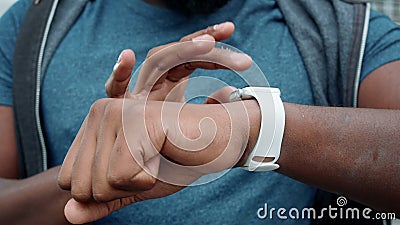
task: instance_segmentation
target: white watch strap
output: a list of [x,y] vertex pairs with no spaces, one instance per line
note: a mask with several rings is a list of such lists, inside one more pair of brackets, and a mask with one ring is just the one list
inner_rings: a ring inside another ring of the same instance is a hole
[[280,91],[278,88],[262,87],[248,87],[241,89],[239,89],[231,93],[230,98],[231,101],[235,101],[253,98],[254,97],[258,102],[261,112],[261,123],[260,130],[257,142],[244,165],[243,168],[249,171],[271,171],[279,168],[279,165],[275,163],[279,158],[285,123],[285,114],[283,104],[280,97]]

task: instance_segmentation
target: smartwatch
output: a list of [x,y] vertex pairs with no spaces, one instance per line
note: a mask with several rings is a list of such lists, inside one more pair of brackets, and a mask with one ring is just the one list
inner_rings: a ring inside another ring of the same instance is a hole
[[242,168],[248,171],[270,171],[280,168],[276,163],[279,158],[281,149],[281,145],[283,137],[285,124],[285,113],[282,101],[280,97],[280,91],[278,88],[268,87],[246,87],[241,89],[238,89],[230,94],[230,101],[232,102],[250,99],[254,99],[258,102],[261,112],[261,124],[257,142],[256,142],[255,146]]

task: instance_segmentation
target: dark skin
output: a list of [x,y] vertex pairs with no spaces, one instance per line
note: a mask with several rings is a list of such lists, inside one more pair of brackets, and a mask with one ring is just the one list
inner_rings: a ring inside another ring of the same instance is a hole
[[[285,129],[285,140],[283,146],[282,157],[279,162],[282,166],[279,171],[281,173],[306,183],[337,193],[342,194],[379,210],[400,213],[398,205],[400,198],[400,181],[396,178],[400,177],[400,136],[399,132],[400,122],[400,77],[398,73],[400,66],[400,60],[383,66],[371,73],[361,84],[359,94],[359,109],[315,107],[292,105],[284,108],[295,117],[288,117],[288,122],[299,129]],[[303,126],[303,124],[312,124],[313,130]]]
[[[357,109],[317,107],[285,104],[287,122],[281,157],[278,163],[281,165],[279,172],[309,184],[314,185],[335,192],[343,194],[377,209],[391,211],[399,211],[395,203],[400,201],[400,197],[396,191],[400,186],[399,179],[393,179],[399,177],[399,140],[398,130],[400,118],[399,114],[400,104],[400,77],[396,71],[400,71],[400,62],[393,62],[379,68],[371,73],[361,84],[359,94],[359,108],[394,109],[392,110]],[[58,167],[28,179],[17,180],[17,167],[15,137],[13,137],[13,117],[11,108],[3,106],[0,110],[0,125],[1,134],[0,156],[0,175],[5,179],[0,179],[0,204],[8,202],[2,208],[14,209],[14,213],[0,210],[0,219],[8,224],[67,224],[62,213],[66,202],[71,195],[55,186]],[[361,166],[354,163],[360,156],[364,156]],[[119,77],[115,77],[115,83],[119,83],[125,79]],[[25,215],[22,219],[16,209],[20,209]],[[253,142],[257,137],[257,133],[249,136]],[[257,131],[257,121],[251,129]],[[26,213],[33,212],[40,207],[40,213]],[[258,107],[252,107],[256,112]],[[46,221],[40,221],[45,217]]]
[[[65,218],[63,211],[64,206],[70,197],[70,193],[67,191],[62,191],[57,185],[56,181],[59,167],[55,167],[39,174],[26,179],[16,180],[18,179],[0,179],[0,188],[1,186],[0,197],[1,200],[0,205],[1,210],[0,215],[0,220],[6,224],[70,224]],[[2,172],[7,172],[3,170]]]
[[[57,179],[60,168],[60,166],[55,167],[30,178],[22,179],[18,179],[18,167],[17,150],[14,127],[13,111],[12,107],[6,106],[0,106],[0,144],[0,153],[2,157],[0,157],[0,210],[0,221],[9,224],[41,224],[45,225],[64,224],[70,224],[65,218],[63,211],[66,203],[71,197],[70,192],[60,189],[57,185]],[[128,83],[127,79],[131,72],[136,58],[128,52],[128,54],[123,54],[120,66],[111,74],[106,86],[107,95],[111,98],[118,98],[122,97]],[[221,41],[231,36],[234,30],[233,26],[229,26],[223,30],[214,30],[212,26],[184,37],[179,41],[187,41],[204,34],[208,34],[217,41]],[[195,68],[214,69],[223,69],[224,67],[208,63],[194,63],[190,65],[194,69],[191,71],[185,71],[186,75],[194,71]],[[182,67],[176,67],[170,72],[173,74],[182,72]],[[164,46],[158,46],[151,51],[155,51]],[[176,76],[172,79],[176,82]]]
[[[397,88],[400,82],[396,72],[400,67],[400,61],[388,64],[374,71],[362,84],[360,90],[360,109],[308,106],[284,103],[286,118],[285,132],[282,145],[282,152],[278,163],[281,167],[278,172],[303,182],[326,190],[344,195],[378,210],[399,213],[398,203],[400,199],[399,187],[400,183],[397,178],[400,174],[399,156],[398,151],[400,145],[398,135],[400,124],[400,92]],[[95,114],[89,113],[90,120],[81,127],[86,132],[80,132],[63,165],[59,179],[59,185],[65,189],[71,189],[74,199],[69,201],[66,207],[66,215],[70,222],[82,223],[99,219],[129,204],[144,200],[166,196],[176,192],[185,187],[166,184],[155,179],[149,175],[143,176],[144,171],[130,155],[127,147],[121,147],[124,143],[116,139],[115,143],[118,149],[100,147],[88,154],[95,143],[85,143],[81,141],[91,139],[102,132],[102,126],[93,129],[93,125],[107,121],[120,115],[121,104],[112,100],[108,101],[102,100],[93,105]],[[192,165],[197,160],[211,162],[210,154],[224,150],[230,132],[217,132],[217,144],[213,144],[199,152],[194,153],[181,150],[165,141],[160,152],[182,165]],[[257,103],[253,100],[243,101],[249,114],[250,127],[249,142],[254,144],[258,137],[260,114]],[[218,112],[218,107],[207,106],[209,114],[217,123],[226,124],[223,113],[218,113],[213,118],[214,112]],[[183,109],[180,123],[187,136],[194,136],[185,121],[191,120],[197,116],[186,116]],[[89,160],[91,154],[109,155],[110,162],[105,158]],[[394,96],[382,102],[377,97],[373,102],[366,96]],[[243,160],[252,148],[251,143],[237,165],[241,165]],[[104,130],[114,129],[119,130],[117,119],[115,124],[110,127],[106,125]],[[203,113],[201,106],[194,106],[193,112]],[[104,184],[92,183],[93,180],[102,180]],[[114,114],[101,113],[101,112],[118,111]],[[156,116],[146,121],[153,121],[160,117]],[[150,109],[156,103],[148,102]],[[226,103],[225,107],[231,107],[233,103]],[[104,172],[99,174],[99,168],[104,168]],[[150,111],[157,111],[157,107]],[[95,203],[89,199],[96,199]]]
[[[287,127],[291,124],[297,128],[304,123],[313,124],[315,129],[310,130],[306,129],[286,129],[281,155],[279,172],[305,182],[345,195],[379,209],[395,212],[399,198],[396,191],[400,185],[395,177],[399,177],[399,170],[397,162],[399,161],[396,131],[399,126],[399,110],[349,109],[345,109],[304,106],[285,104],[287,115],[297,115],[297,119],[306,114],[306,120],[300,123],[288,116]],[[69,198],[70,194],[59,189],[55,184],[58,171],[58,167],[28,179],[20,180],[0,179],[2,204],[7,202],[7,207],[0,208],[21,209],[26,216],[20,218],[19,213],[6,213],[3,209],[1,219],[17,225],[16,218],[25,219],[21,224],[32,224],[45,214],[53,220],[40,221],[40,224],[67,224],[62,213],[66,202]],[[376,70],[365,79],[360,87],[359,106],[365,108],[400,109],[399,91],[396,87],[400,86],[400,81],[396,73],[400,68],[400,62],[393,62]],[[332,140],[342,139],[343,151],[351,153],[353,148],[361,150],[371,160],[367,160],[372,166],[356,168],[353,162],[358,154],[347,154],[347,160],[337,152],[335,145],[328,148],[323,148],[324,144],[309,143],[305,140],[326,140],[325,135],[336,138]],[[0,169],[2,176],[15,173],[18,165],[11,160],[15,158],[16,147],[11,145],[12,151],[4,145],[0,146],[2,165]],[[378,130],[377,136],[381,138],[369,139],[367,135],[373,135],[371,129],[358,129],[351,138],[344,138],[343,129],[348,129],[353,126],[341,127],[343,121],[347,116],[356,124],[362,124],[364,128],[373,126],[371,122],[382,124]],[[2,124],[13,122],[10,107],[0,107]],[[41,214],[25,214],[30,209],[37,209],[41,207]],[[388,155],[380,159],[376,149],[380,149]],[[337,171],[337,162],[344,162],[348,165]],[[316,122],[317,115],[322,113],[325,122]],[[329,125],[337,128],[337,133],[324,129]],[[348,172],[352,170],[358,171],[357,176],[350,176]],[[365,188],[364,183],[372,181],[379,184],[375,185],[369,185]],[[321,150],[331,152],[331,155],[325,156]],[[316,133],[315,130],[323,130],[330,133]],[[372,168],[376,175],[370,171],[367,173],[365,168]],[[322,160],[336,163],[319,163]],[[290,139],[302,141],[292,143]],[[26,204],[34,202],[41,205]],[[22,186],[25,191],[16,188]],[[393,98],[388,98],[384,96],[396,96]],[[42,184],[39,189],[37,182]],[[318,171],[324,171],[323,176]],[[1,133],[8,133],[4,129]],[[380,185],[385,182],[389,185]],[[42,200],[48,197],[49,201]],[[380,99],[388,99],[385,101],[380,101]],[[314,137],[307,139],[308,135]],[[377,197],[376,192],[382,196]],[[348,179],[343,179],[346,174]],[[50,208],[50,203],[55,203]],[[328,122],[325,118],[331,118]],[[22,210],[21,206],[27,207]],[[336,118],[345,118],[340,120]]]

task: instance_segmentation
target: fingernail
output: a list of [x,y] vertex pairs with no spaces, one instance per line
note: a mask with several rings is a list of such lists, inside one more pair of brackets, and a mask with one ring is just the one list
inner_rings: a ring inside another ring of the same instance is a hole
[[209,35],[208,34],[204,34],[204,35],[199,36],[192,39],[193,42],[202,41],[209,40]]
[[219,30],[223,30],[225,26],[227,23],[228,22],[222,22],[224,23],[217,24],[213,26],[213,30],[215,31]]
[[118,62],[114,65],[113,70],[113,71],[117,70],[120,64],[120,62]]
[[217,24],[213,26],[213,30],[216,31],[218,29],[219,25]]
[[113,68],[113,71],[115,71],[119,66],[121,62],[122,58],[122,52],[121,52],[118,58],[116,63],[115,64]]
[[120,63],[122,59],[122,56],[123,52],[121,52],[118,58],[117,63]]

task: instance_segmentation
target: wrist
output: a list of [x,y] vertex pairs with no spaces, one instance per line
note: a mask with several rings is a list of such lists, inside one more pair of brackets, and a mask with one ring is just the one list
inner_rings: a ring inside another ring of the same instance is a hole
[[[166,132],[167,137],[161,152],[165,156],[171,160],[181,165],[190,166],[199,166],[211,162],[218,157],[221,151],[218,150],[227,146],[229,139],[224,136],[230,133],[229,120],[228,122],[229,115],[222,104],[179,104],[173,103],[172,107],[181,107],[180,111],[175,110],[171,110],[171,112],[180,114],[178,116],[164,117],[163,120],[164,129]],[[178,122],[168,122],[165,120],[175,121],[178,117]]]
[[248,114],[249,124],[250,125],[249,130],[249,134],[247,144],[245,150],[237,164],[234,166],[238,167],[242,166],[246,161],[248,157],[252,151],[258,139],[261,123],[261,111],[259,106],[256,100],[254,99],[250,99],[252,100],[247,100],[243,101]]
[[[261,117],[259,108],[257,102],[253,100],[245,100],[247,101],[222,104],[206,104],[198,105],[186,104],[180,112],[179,121],[179,128],[167,128],[167,130],[178,130],[182,133],[169,132],[161,153],[171,160],[181,165],[192,166],[203,166],[208,167],[203,171],[212,172],[216,172],[243,164],[248,154],[254,146],[257,140]],[[197,141],[203,138],[207,141],[201,143],[202,148],[198,148],[198,146],[194,149],[186,144]],[[186,145],[186,149],[181,147]]]

